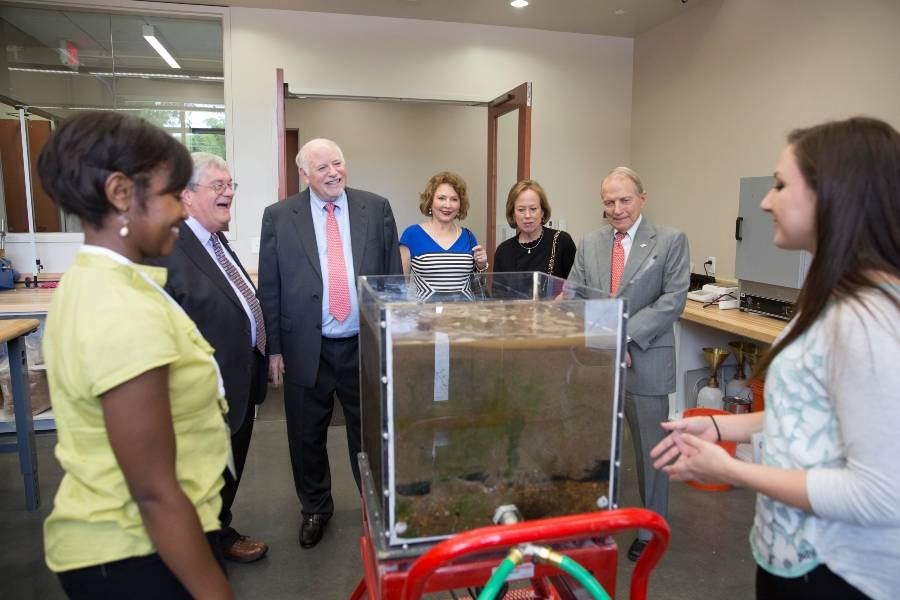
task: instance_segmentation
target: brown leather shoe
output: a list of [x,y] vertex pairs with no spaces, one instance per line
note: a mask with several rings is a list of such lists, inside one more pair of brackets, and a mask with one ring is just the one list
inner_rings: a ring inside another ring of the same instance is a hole
[[224,550],[224,555],[226,559],[234,562],[244,563],[248,563],[256,561],[262,558],[268,552],[268,545],[261,541],[242,535],[237,541],[228,548]]

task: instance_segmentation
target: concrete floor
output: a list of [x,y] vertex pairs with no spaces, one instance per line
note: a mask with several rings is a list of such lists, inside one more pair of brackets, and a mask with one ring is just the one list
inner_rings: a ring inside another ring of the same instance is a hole
[[[293,487],[283,415],[283,401],[280,391],[272,389],[259,414],[243,480],[234,508],[234,525],[243,533],[265,540],[271,546],[267,558],[249,565],[229,564],[229,576],[239,599],[347,599],[362,575],[359,547],[361,520],[358,497],[349,467],[344,430],[339,426],[331,428],[329,439],[336,510],[322,541],[315,549],[301,550],[297,539],[301,510]],[[752,520],[755,495],[743,489],[717,493],[699,491],[681,484],[672,485],[669,520],[673,539],[662,561],[651,577],[649,598],[668,599],[753,599],[754,565],[747,539]],[[3,533],[0,557],[0,597],[9,600],[49,600],[65,597],[55,577],[43,562],[42,522],[49,512],[62,473],[53,455],[54,432],[37,434],[42,507],[32,514],[24,510],[24,494],[16,454],[0,454],[0,529]],[[639,505],[633,455],[627,435],[624,440],[620,503],[622,507]],[[627,599],[632,563],[623,556],[634,536],[626,535],[617,538],[621,550],[616,597]]]

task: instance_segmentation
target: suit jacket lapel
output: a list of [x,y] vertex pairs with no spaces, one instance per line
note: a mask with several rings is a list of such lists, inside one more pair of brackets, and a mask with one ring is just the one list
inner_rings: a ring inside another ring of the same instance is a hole
[[239,309],[244,310],[234,290],[225,275],[207,251],[204,245],[186,223],[182,222],[180,229],[180,236],[183,241],[182,248],[187,256],[210,281],[222,291]]
[[[365,242],[367,238],[368,216],[368,212],[365,202],[357,198],[350,189],[346,190],[348,202],[351,242],[354,268],[354,272],[357,277],[361,274],[361,270],[365,248]],[[352,286],[355,288],[355,281]]]
[[599,247],[600,256],[597,257],[596,265],[599,265],[599,285],[598,289],[608,293],[610,290],[613,230],[611,226],[602,230]]
[[644,218],[636,233],[632,244],[619,287],[620,290],[624,290],[627,285],[651,255],[656,243],[656,229]]
[[310,263],[322,282],[322,275],[314,224],[313,225],[311,200],[308,188],[300,195],[299,200],[292,208],[291,212],[295,227],[298,233],[298,237]]

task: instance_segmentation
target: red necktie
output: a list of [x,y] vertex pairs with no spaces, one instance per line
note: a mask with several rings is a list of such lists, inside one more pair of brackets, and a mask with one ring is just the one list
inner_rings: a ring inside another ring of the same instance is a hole
[[222,267],[229,278],[244,298],[253,316],[256,326],[256,346],[264,357],[266,350],[266,333],[261,308],[256,296],[247,283],[239,273],[236,267],[225,255],[224,250],[216,234],[212,234],[210,238],[216,259]]
[[334,212],[334,202],[326,202],[325,206],[328,213],[326,221],[328,272],[329,311],[339,323],[343,323],[351,313],[350,297],[341,239],[337,221]]
[[622,242],[626,234],[616,231],[614,245],[612,253],[611,270],[611,283],[610,285],[611,295],[616,295],[625,266],[625,254]]

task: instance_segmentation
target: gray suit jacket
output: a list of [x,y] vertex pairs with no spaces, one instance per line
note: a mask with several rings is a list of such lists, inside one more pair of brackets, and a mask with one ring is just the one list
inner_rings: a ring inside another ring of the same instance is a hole
[[[629,316],[627,330],[630,341],[628,348],[633,362],[626,379],[628,391],[640,395],[664,395],[675,391],[675,375],[674,324],[684,309],[689,283],[689,246],[685,234],[671,228],[651,224],[644,215],[633,241],[617,295],[626,299]],[[578,246],[574,265],[568,279],[572,282],[610,292],[611,262],[614,234],[613,228],[607,225],[586,235]]]
[[[269,206],[265,210],[262,221],[259,268],[259,298],[266,321],[268,354],[282,354],[285,366],[284,381],[306,388],[315,386],[321,348],[321,322],[323,283],[311,210],[309,189]],[[365,191],[346,188],[353,262],[356,276],[396,274],[402,273],[396,226],[388,199]]]

